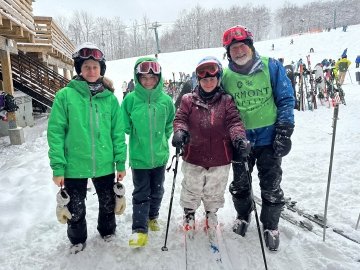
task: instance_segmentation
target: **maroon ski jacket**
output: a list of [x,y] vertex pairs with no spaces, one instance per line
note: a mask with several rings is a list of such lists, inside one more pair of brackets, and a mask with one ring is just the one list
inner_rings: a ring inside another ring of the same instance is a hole
[[197,87],[193,92],[185,95],[182,98],[180,106],[176,113],[174,124],[174,132],[181,130],[187,131],[190,135],[190,141],[184,147],[184,152],[183,159],[189,163],[206,168],[225,165],[230,163],[232,159],[232,142],[239,138],[245,138],[245,129],[241,120],[240,115],[231,96],[225,93],[222,88],[218,89],[213,98],[205,102],[199,94],[199,90]]

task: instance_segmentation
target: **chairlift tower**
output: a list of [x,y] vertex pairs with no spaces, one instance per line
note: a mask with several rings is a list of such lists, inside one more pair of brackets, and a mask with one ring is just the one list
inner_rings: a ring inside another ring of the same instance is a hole
[[158,36],[157,28],[161,26],[161,25],[157,23],[159,22],[154,22],[151,27],[148,28],[150,29],[154,29],[156,43],[157,49],[157,53],[160,53],[159,41]]

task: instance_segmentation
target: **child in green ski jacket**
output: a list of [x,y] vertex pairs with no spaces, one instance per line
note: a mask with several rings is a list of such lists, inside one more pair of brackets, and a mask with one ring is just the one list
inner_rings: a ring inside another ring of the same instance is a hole
[[158,222],[159,211],[164,191],[165,167],[169,157],[169,147],[168,142],[173,130],[172,124],[175,113],[175,108],[171,98],[163,90],[163,80],[161,74],[161,67],[155,58],[144,57],[137,60],[134,69],[134,75],[135,87],[133,92],[127,94],[121,105],[125,129],[125,133],[129,135],[129,162],[132,172],[134,187],[132,203],[133,203],[133,213],[132,234],[129,241],[129,245],[134,248],[145,246],[148,240],[148,228],[152,231],[156,231],[160,230]]

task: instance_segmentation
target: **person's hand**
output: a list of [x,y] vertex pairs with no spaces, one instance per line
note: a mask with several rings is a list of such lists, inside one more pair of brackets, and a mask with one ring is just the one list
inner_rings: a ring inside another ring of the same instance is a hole
[[64,176],[53,176],[53,181],[55,184],[56,185],[59,187],[62,187],[64,184]]
[[172,139],[172,146],[177,148],[181,148],[190,141],[190,137],[189,133],[183,130],[179,130],[175,132]]
[[278,158],[286,156],[290,151],[291,149],[292,143],[290,138],[292,134],[294,129],[294,125],[292,124],[280,124],[276,126],[276,133],[275,138],[273,143],[274,155],[274,156]]
[[70,212],[67,207],[68,206],[62,206],[58,205],[56,208],[56,215],[59,222],[63,224],[66,224],[68,220],[70,220],[72,216]]
[[117,173],[116,180],[118,181],[122,181],[126,175],[126,171],[117,171],[116,175]]
[[249,141],[243,138],[237,138],[233,143],[235,149],[240,156],[244,158],[248,157],[248,156],[250,153],[251,149],[251,145]]

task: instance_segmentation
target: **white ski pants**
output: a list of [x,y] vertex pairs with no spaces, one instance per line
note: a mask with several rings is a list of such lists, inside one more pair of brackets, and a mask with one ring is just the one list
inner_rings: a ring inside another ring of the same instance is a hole
[[205,211],[215,211],[224,206],[224,195],[227,184],[230,168],[230,164],[222,166],[212,167],[208,169],[195,165],[183,161],[181,169],[184,177],[182,181],[182,187],[180,199],[180,204],[183,208],[187,208],[196,210],[200,205],[202,200],[204,205]]

